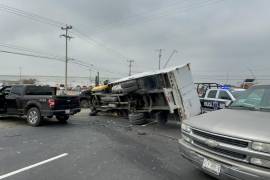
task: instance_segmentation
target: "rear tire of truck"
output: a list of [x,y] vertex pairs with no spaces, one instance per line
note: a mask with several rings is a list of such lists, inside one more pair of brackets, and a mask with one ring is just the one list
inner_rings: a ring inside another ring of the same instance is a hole
[[27,123],[31,126],[36,127],[40,125],[41,123],[42,118],[40,112],[40,110],[38,108],[34,107],[30,108],[27,112]]
[[164,125],[168,122],[168,112],[164,111],[160,111],[162,112],[157,112],[156,115],[156,120],[157,120],[159,124],[163,126]]
[[144,118],[144,113],[132,113],[128,115],[130,123],[133,125],[142,125],[146,123],[145,116]]
[[58,115],[60,116],[56,116],[56,119],[61,123],[66,124],[69,118],[69,115]]

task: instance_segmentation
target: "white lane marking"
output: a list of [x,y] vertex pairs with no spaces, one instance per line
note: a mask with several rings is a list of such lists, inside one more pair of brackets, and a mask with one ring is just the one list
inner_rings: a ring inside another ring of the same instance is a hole
[[63,154],[56,156],[46,160],[40,162],[29,166],[25,167],[9,173],[5,174],[0,176],[0,180],[11,176],[28,170],[36,167],[47,163],[63,157],[68,155],[68,153],[63,153]]

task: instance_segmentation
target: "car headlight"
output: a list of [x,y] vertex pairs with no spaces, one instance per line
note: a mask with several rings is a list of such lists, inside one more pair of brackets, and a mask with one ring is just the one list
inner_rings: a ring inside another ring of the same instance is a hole
[[251,158],[250,163],[255,165],[264,167],[269,168],[270,168],[270,161],[268,160],[261,159],[257,158]]
[[270,144],[258,142],[253,142],[252,145],[252,149],[260,152],[270,153]]
[[182,123],[181,127],[182,131],[184,131],[190,133],[191,131],[191,127],[183,123]]

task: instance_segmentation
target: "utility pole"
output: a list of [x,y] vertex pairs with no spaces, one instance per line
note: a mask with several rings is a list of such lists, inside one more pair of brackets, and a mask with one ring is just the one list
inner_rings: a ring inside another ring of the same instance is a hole
[[163,49],[158,49],[157,51],[159,52],[158,56],[159,60],[158,68],[160,71],[161,67],[161,61],[162,53]]
[[68,65],[68,39],[69,41],[72,37],[68,35],[68,30],[72,29],[72,27],[70,24],[69,26],[67,25],[64,27],[60,27],[62,28],[60,29],[65,31],[65,34],[60,35],[60,37],[64,37],[66,41],[65,44],[66,42],[65,49],[66,47],[65,57],[66,55],[65,60],[65,92],[67,92],[67,83],[68,85],[67,81],[67,77]]
[[19,81],[21,85],[22,83],[22,67],[19,67]]
[[92,76],[91,78],[93,64],[90,64],[89,73],[89,80],[91,86],[92,80]]
[[129,64],[129,76],[131,76],[132,72],[132,63],[134,63],[134,60],[127,60],[127,61]]

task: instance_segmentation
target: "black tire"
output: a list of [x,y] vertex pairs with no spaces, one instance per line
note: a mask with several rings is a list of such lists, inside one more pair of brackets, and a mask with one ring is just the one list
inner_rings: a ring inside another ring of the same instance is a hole
[[69,119],[69,115],[57,115],[56,118],[60,123],[67,123],[68,119]]
[[47,116],[48,120],[49,119],[53,118],[53,116]]
[[124,88],[123,89],[123,93],[125,94],[133,92],[137,90],[138,90],[138,86],[130,86],[132,87]]
[[89,104],[88,100],[84,99],[80,101],[80,107],[83,108],[89,108]]
[[129,120],[132,125],[142,125],[146,123],[145,116],[144,118],[144,113],[132,113],[128,115],[129,119]]
[[161,112],[158,112],[154,115],[156,115],[156,119],[160,125],[165,125],[167,123],[168,119],[168,112],[164,111],[159,111]]
[[40,125],[42,120],[41,113],[40,115],[40,111],[37,107],[33,107],[29,109],[28,108],[27,115],[27,123],[31,126],[36,127]]
[[118,101],[118,98],[116,97],[101,97],[101,101],[108,102],[114,102]]

